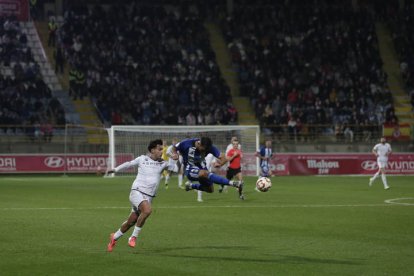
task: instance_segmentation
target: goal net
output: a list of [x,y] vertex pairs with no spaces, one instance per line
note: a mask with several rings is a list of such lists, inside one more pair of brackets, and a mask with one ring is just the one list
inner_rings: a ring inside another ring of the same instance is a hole
[[[167,143],[167,146],[171,145],[173,139],[180,141],[187,138],[210,137],[217,148],[224,153],[232,137],[236,136],[241,144],[243,153],[242,170],[245,175],[258,175],[259,171],[259,162],[255,156],[255,153],[259,147],[260,131],[259,126],[253,125],[235,125],[233,126],[113,126],[108,130],[109,138],[109,161],[108,168],[114,168],[124,162],[132,160],[137,157],[148,152],[147,147],[150,141],[156,139],[161,139]],[[127,175],[136,174],[136,170],[131,170],[124,172],[116,175]]]

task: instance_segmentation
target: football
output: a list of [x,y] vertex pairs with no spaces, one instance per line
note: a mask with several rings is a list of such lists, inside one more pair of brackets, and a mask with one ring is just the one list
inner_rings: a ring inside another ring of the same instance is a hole
[[257,189],[262,192],[266,192],[271,188],[272,184],[270,179],[266,177],[261,177],[257,180],[256,185]]

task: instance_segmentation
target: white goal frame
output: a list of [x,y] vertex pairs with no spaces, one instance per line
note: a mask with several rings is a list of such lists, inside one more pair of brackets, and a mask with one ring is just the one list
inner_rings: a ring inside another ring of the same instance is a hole
[[[153,133],[186,133],[193,132],[195,133],[194,137],[198,137],[200,135],[198,133],[210,132],[219,131],[217,132],[227,131],[250,130],[254,132],[255,138],[255,152],[259,149],[260,143],[260,126],[256,125],[234,125],[194,126],[188,126],[184,125],[180,126],[176,125],[150,126],[144,125],[114,125],[107,129],[109,140],[109,147],[108,170],[113,169],[120,164],[116,164],[115,151],[115,143],[116,139],[115,134],[116,131],[130,132]],[[258,158],[256,158],[256,175],[258,176],[260,173],[260,162]]]

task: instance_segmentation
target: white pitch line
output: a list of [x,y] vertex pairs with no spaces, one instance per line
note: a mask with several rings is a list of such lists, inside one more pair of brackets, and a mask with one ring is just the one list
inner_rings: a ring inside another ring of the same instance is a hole
[[[390,204],[406,206],[414,206],[414,198],[410,197],[406,198],[398,198],[385,200],[384,202]],[[399,202],[400,201],[407,201],[405,200],[412,201],[411,203]]]
[[[324,204],[286,205],[262,205],[264,206],[237,205],[208,206],[197,205],[191,206],[154,206],[154,209],[189,209],[212,208],[324,208],[347,207],[389,207],[398,205],[396,204],[390,204],[387,202],[382,204]],[[89,210],[112,209],[130,209],[130,207],[106,206],[101,207],[86,207],[82,208],[70,207],[50,207],[28,208],[23,208],[15,207],[17,208],[10,207],[4,208],[0,208],[0,211],[29,211],[40,210],[38,211],[47,210]],[[400,204],[400,206],[410,206],[414,205],[414,204]]]

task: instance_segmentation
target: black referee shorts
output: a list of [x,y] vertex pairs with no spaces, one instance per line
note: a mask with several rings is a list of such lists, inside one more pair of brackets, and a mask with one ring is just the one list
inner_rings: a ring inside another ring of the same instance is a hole
[[241,168],[233,169],[234,168],[229,168],[227,169],[226,178],[230,180],[231,179],[236,175],[241,172]]

